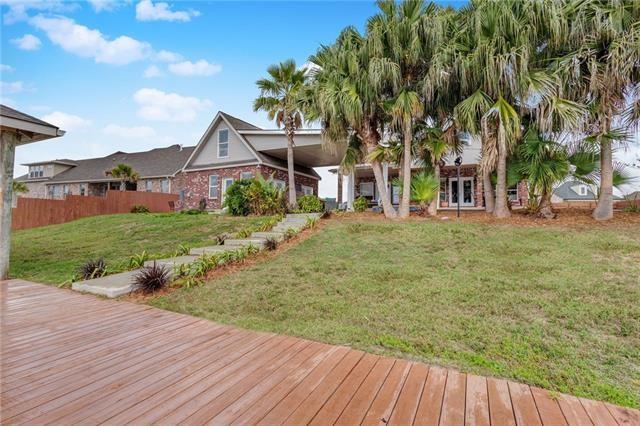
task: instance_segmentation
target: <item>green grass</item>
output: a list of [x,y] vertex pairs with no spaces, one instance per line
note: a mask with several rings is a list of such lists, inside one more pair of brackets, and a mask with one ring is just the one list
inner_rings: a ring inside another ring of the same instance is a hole
[[215,245],[215,236],[223,232],[234,232],[246,227],[257,225],[265,219],[258,218],[241,218],[211,215],[161,214],[120,214],[114,215],[90,217],[62,224],[13,232],[10,272],[11,276],[39,282],[57,284],[70,280],[79,266],[89,259],[104,258],[111,273],[126,269],[130,256],[146,250],[152,258],[162,258],[173,254],[181,243],[191,247],[211,245]]
[[427,221],[406,223],[333,221],[312,237],[268,261],[257,263],[196,288],[179,290],[151,301],[155,306],[257,330],[265,330],[360,348],[366,351],[421,360],[474,373],[514,379],[554,390],[633,407],[640,407],[640,231],[637,226],[586,228],[532,227]]

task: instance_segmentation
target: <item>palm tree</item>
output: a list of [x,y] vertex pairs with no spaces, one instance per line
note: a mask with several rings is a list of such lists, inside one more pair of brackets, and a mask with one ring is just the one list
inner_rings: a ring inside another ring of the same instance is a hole
[[[322,123],[324,140],[330,145],[347,145],[355,137],[360,141],[363,149],[369,154],[375,151],[381,142],[385,115],[383,100],[384,82],[393,79],[393,75],[397,72],[397,67],[385,58],[374,58],[370,53],[372,40],[364,37],[354,28],[347,28],[340,35],[334,44],[320,48],[317,53],[310,58],[316,69],[312,74],[311,83],[306,96],[305,110],[309,120],[318,120]],[[373,158],[371,164],[375,177],[377,192],[382,204],[384,213],[387,218],[396,218],[396,212],[392,205],[383,175],[381,162]]]
[[601,173],[599,197],[593,216],[596,220],[606,220],[613,217],[613,145],[620,141],[614,136],[620,133],[616,127],[626,130],[638,126],[639,120],[640,93],[638,87],[640,83],[640,24],[640,8],[637,1],[613,0],[595,0],[587,2],[568,3],[565,9],[565,15],[568,23],[560,56],[556,63],[556,71],[563,86],[565,96],[588,105],[590,114],[587,132],[598,140],[600,149]]
[[126,183],[131,182],[137,181],[138,177],[138,173],[134,171],[132,167],[126,164],[119,164],[110,171],[111,176],[120,180],[120,191],[126,191]]
[[294,165],[294,138],[296,130],[302,126],[301,97],[306,80],[306,68],[297,69],[295,61],[291,59],[271,66],[267,70],[270,78],[259,79],[256,83],[260,91],[260,96],[254,100],[253,111],[266,111],[270,120],[275,120],[278,127],[283,126],[287,139],[287,149],[289,208],[295,208],[297,204]]
[[413,177],[411,184],[411,200],[418,203],[423,214],[427,212],[427,209],[432,200],[436,199],[439,193],[440,185],[439,177],[438,179],[432,174],[426,172],[422,172]]

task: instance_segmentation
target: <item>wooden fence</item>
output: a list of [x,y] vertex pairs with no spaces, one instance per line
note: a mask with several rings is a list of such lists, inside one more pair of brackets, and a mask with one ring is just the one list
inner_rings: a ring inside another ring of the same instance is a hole
[[69,195],[63,200],[57,200],[33,198],[17,197],[17,207],[12,210],[12,229],[17,230],[67,222],[84,217],[120,213],[128,213],[134,205],[144,205],[152,212],[170,212],[170,202],[178,201],[178,195],[174,194],[130,191],[108,191],[104,197]]

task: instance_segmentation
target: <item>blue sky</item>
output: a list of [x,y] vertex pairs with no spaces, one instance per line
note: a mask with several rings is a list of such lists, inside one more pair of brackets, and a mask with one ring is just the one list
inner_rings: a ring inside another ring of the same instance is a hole
[[[137,151],[178,143],[194,146],[218,109],[265,127],[272,127],[265,115],[253,113],[251,106],[257,92],[254,82],[264,74],[268,65],[291,57],[301,64],[322,44],[331,43],[344,27],[352,25],[360,29],[376,10],[374,2],[358,1],[338,2],[324,1],[272,2],[268,1],[196,2],[142,0],[114,2],[107,0],[76,2],[53,0],[19,2],[1,0],[2,28],[0,62],[2,66],[2,102],[58,125],[68,132],[63,138],[17,148],[16,164],[55,158],[80,158],[105,155],[118,150]],[[335,181],[322,170],[323,179],[320,195],[335,195]],[[17,165],[16,174],[23,174],[26,169]],[[452,5],[459,6],[465,2],[451,1]]]

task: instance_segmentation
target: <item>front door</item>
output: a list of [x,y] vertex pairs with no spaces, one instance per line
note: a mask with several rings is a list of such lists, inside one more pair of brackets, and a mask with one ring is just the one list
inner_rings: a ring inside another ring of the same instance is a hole
[[[460,191],[462,194],[460,205],[462,207],[474,207],[474,177],[460,177]],[[457,207],[459,195],[458,192],[459,191],[457,178],[450,178],[449,195],[449,205],[452,207]]]
[[221,207],[224,202],[224,201],[226,194],[228,188],[233,184],[234,180],[233,178],[224,178],[222,181],[222,186],[221,203]]

